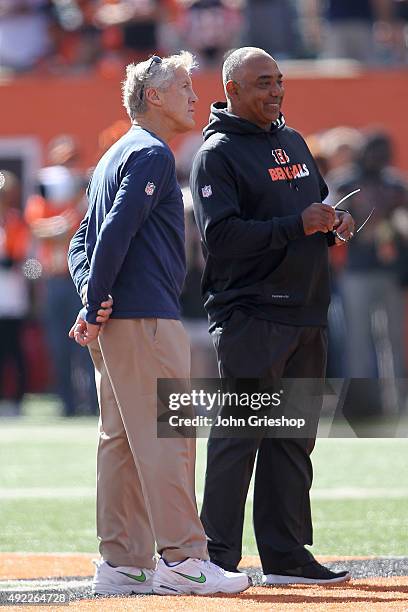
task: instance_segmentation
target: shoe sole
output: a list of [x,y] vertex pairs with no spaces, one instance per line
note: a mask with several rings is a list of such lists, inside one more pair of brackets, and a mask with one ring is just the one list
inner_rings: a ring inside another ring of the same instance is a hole
[[295,577],[279,575],[272,575],[267,581],[263,581],[264,586],[284,585],[291,584],[314,584],[327,585],[336,584],[349,581],[351,579],[351,575],[349,573],[344,576],[338,577],[331,579],[316,579],[299,577]]
[[237,589],[229,590],[212,590],[208,591],[200,590],[195,590],[187,585],[184,587],[177,585],[177,587],[173,585],[161,583],[153,587],[154,594],[159,595],[196,595],[200,596],[213,595],[218,593],[231,594],[235,594],[243,592],[247,590],[251,586],[250,582],[246,587]]

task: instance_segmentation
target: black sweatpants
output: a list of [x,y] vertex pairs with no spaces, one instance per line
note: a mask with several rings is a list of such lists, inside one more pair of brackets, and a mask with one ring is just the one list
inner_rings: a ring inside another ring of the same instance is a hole
[[[208,538],[208,547],[211,560],[228,570],[236,568],[241,558],[245,502],[257,452],[254,495],[254,529],[264,574],[305,565],[312,557],[303,545],[312,543],[312,525],[309,493],[313,475],[310,457],[316,439],[248,438],[219,438],[211,435],[208,443],[206,480],[201,518]],[[290,326],[250,317],[236,310],[229,320],[213,333],[221,378],[323,378],[325,374],[327,349],[326,328]]]

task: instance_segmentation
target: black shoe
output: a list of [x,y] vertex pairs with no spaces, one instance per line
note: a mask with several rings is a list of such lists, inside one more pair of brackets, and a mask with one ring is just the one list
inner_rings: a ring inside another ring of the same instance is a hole
[[277,573],[264,575],[263,580],[263,585],[307,584],[334,584],[349,581],[351,577],[348,571],[337,572],[333,572],[315,560],[306,565],[287,570],[282,570]]

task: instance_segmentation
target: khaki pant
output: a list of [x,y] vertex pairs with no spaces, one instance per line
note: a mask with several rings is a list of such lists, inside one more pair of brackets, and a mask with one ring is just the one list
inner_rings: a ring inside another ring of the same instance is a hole
[[180,321],[164,319],[111,319],[99,335],[99,344],[95,342],[90,349],[96,372],[96,382],[100,407],[99,438],[97,465],[97,533],[100,540],[100,553],[104,559],[115,565],[127,565],[145,568],[154,568],[155,542],[158,551],[168,561],[179,561],[189,557],[208,559],[206,539],[197,511],[195,496],[195,440],[179,438],[157,439],[156,378],[189,378],[190,350],[188,337]]

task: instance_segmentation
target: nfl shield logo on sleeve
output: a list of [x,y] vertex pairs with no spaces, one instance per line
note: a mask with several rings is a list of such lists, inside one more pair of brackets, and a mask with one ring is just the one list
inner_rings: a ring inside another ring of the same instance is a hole
[[212,190],[211,185],[207,185],[202,188],[202,194],[204,198],[207,198],[211,196],[212,194]]
[[154,192],[156,187],[154,183],[152,182],[148,182],[145,188],[145,193],[149,196],[153,195]]

